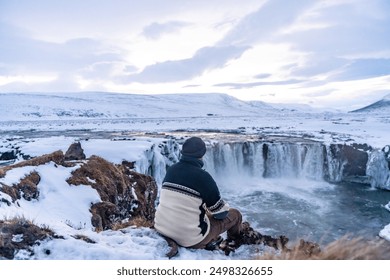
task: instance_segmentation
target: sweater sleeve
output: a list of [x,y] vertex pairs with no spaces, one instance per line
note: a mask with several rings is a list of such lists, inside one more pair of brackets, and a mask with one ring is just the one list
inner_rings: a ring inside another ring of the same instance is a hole
[[227,216],[229,209],[229,205],[224,200],[220,199],[213,207],[207,209],[212,214],[215,219],[223,219]]
[[213,217],[217,219],[221,219],[225,218],[229,210],[229,205],[222,199],[217,185],[213,178],[212,179],[211,175],[207,174],[206,178],[206,182],[204,182],[207,186],[206,190],[208,190],[203,194],[203,198],[204,200],[206,205],[206,209]]

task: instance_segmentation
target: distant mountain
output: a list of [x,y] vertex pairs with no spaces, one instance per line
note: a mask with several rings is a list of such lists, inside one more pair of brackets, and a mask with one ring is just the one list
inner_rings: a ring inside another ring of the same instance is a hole
[[81,92],[77,93],[0,93],[0,110],[3,121],[11,120],[15,121],[48,120],[103,119],[132,118],[186,117],[213,116],[252,116],[272,111],[279,110],[262,102],[248,102],[242,101],[226,94],[161,94],[151,95],[129,94],[98,92]]
[[[276,109],[278,109],[282,111],[299,112],[318,112],[319,110],[314,108],[309,105],[305,104],[283,103],[269,103],[269,105]],[[328,111],[337,111],[330,108],[326,110]]]
[[355,113],[365,113],[363,112],[370,113],[390,113],[390,94],[388,94],[382,99],[365,107],[352,111],[350,112]]

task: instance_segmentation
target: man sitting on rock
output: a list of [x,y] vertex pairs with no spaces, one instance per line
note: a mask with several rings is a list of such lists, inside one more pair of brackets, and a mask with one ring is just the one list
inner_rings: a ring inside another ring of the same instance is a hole
[[159,204],[156,211],[154,228],[161,234],[173,240],[181,246],[190,248],[201,249],[213,249],[213,245],[218,241],[222,241],[221,234],[227,231],[227,239],[234,239],[240,236],[242,221],[242,215],[238,210],[231,208],[221,197],[217,184],[209,173],[202,169],[204,164],[202,158],[206,152],[206,146],[203,140],[198,137],[191,137],[184,142],[182,148],[180,161],[168,168],[161,190]]

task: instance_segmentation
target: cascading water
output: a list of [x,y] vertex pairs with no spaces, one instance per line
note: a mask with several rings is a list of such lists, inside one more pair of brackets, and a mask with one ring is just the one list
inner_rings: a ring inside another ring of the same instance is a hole
[[322,180],[324,175],[324,156],[322,144],[316,143],[305,144],[301,143],[273,143],[271,144],[263,144],[264,154],[265,156],[264,161],[265,168],[264,177],[271,178],[279,178],[283,177],[292,178],[305,178],[318,180]]
[[339,147],[335,146],[333,149],[337,151],[332,151],[332,146],[326,146],[326,153],[327,163],[328,169],[327,167],[328,173],[328,181],[337,183],[338,182],[342,181],[342,177],[344,168],[346,161],[343,161],[339,159],[341,158],[335,156],[335,154],[339,153]]
[[227,143],[219,142],[212,144],[204,159],[205,165],[209,172],[218,177],[240,177],[244,176],[258,178],[304,178],[318,180],[323,180],[325,172],[324,167],[325,154],[323,144],[314,142],[312,143],[281,143],[255,142],[241,142]]
[[263,150],[261,145],[256,145],[258,144],[253,142],[237,143],[230,143],[216,142],[213,146],[209,147],[207,152],[204,157],[205,166],[208,171],[217,177],[239,177],[243,176],[250,177],[262,177],[264,172]]

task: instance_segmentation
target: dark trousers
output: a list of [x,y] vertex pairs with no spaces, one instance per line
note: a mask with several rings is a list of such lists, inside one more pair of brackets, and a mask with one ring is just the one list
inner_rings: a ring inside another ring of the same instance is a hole
[[208,234],[202,241],[195,245],[190,247],[196,249],[203,249],[206,245],[212,241],[218,239],[219,235],[227,231],[227,237],[230,239],[234,239],[239,236],[241,230],[242,218],[242,214],[237,210],[232,207],[229,211],[227,216],[223,219],[216,219],[211,216],[208,216],[210,221],[210,230]]

